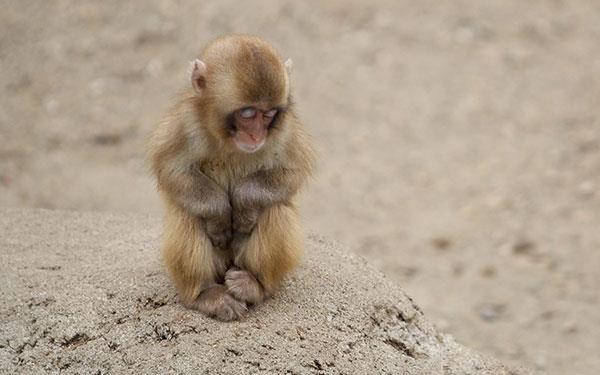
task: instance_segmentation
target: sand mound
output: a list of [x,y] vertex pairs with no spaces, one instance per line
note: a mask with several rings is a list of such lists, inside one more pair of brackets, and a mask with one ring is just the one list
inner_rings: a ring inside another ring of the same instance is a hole
[[185,373],[232,374],[261,372],[303,374],[307,373],[356,374],[379,373],[408,374],[438,373],[449,374],[509,374],[511,370],[454,342],[452,338],[436,331],[409,297],[361,259],[351,256],[334,244],[314,236],[308,238],[304,263],[273,299],[255,309],[242,322],[222,323],[209,319],[178,304],[175,292],[161,266],[158,249],[160,222],[152,217],[37,210],[4,210],[0,222],[1,285],[0,372],[25,373],[62,370],[66,373]]

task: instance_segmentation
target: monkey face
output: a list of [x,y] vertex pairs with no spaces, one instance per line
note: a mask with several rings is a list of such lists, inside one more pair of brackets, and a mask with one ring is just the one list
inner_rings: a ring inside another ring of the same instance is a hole
[[282,110],[279,108],[268,108],[268,105],[261,105],[244,107],[234,111],[229,117],[228,126],[228,130],[236,147],[242,152],[252,153],[257,151],[263,147],[267,139],[270,130],[275,124]]

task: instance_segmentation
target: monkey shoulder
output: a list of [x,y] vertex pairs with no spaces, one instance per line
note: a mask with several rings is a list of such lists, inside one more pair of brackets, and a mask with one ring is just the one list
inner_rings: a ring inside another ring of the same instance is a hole
[[298,126],[292,138],[290,144],[294,147],[288,147],[284,149],[285,155],[285,159],[291,168],[297,168],[302,170],[308,174],[313,170],[316,162],[316,153],[312,138],[303,128],[302,126]]

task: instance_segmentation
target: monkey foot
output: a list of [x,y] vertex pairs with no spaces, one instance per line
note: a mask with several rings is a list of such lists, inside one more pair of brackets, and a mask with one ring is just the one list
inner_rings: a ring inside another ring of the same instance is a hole
[[229,293],[238,300],[253,304],[261,302],[265,298],[263,288],[254,276],[250,272],[233,267],[226,272],[225,279],[225,284]]
[[222,285],[215,285],[203,291],[197,299],[190,307],[206,314],[219,320],[228,321],[237,320],[244,316],[247,311],[246,303],[236,299],[231,295],[227,293],[227,289]]

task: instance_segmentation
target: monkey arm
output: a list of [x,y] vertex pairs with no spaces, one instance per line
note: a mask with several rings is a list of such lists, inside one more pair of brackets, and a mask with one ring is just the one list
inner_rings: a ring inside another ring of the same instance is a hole
[[273,168],[275,169],[262,170],[248,176],[241,181],[233,188],[231,200],[233,208],[233,226],[236,231],[244,233],[249,233],[253,228],[260,214],[264,208],[277,204],[288,202],[293,195],[298,191],[304,181],[305,177],[299,170],[287,168]]
[[192,215],[201,218],[207,234],[214,246],[223,247],[228,243],[231,237],[231,207],[227,192],[205,174],[194,164],[183,167],[172,162],[166,164],[157,174],[160,189],[165,191],[174,201]]

